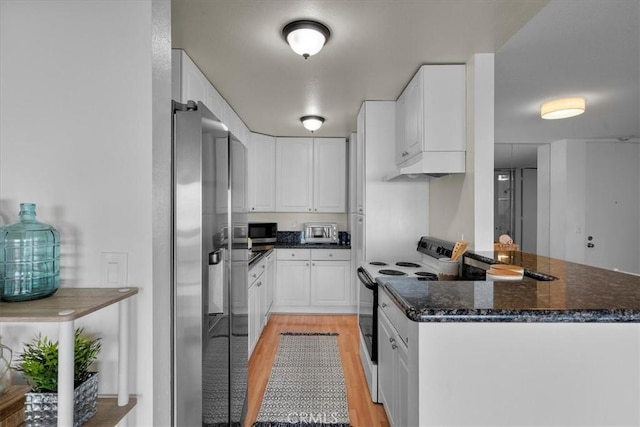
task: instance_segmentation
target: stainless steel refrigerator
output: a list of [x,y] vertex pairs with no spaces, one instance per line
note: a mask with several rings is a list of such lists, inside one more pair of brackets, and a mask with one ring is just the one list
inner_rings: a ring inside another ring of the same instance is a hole
[[246,408],[248,342],[247,331],[247,278],[248,258],[247,235],[247,155],[245,146],[202,104],[190,101],[186,104],[173,103],[173,192],[172,335],[172,425],[177,426],[205,426],[242,425]]

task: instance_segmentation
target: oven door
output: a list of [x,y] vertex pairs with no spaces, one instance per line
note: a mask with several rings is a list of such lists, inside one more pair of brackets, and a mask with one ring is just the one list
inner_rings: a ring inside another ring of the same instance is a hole
[[359,327],[367,349],[369,358],[372,362],[377,363],[377,328],[378,322],[377,316],[378,294],[377,285],[369,275],[364,268],[360,267],[356,270],[359,281],[359,288],[358,319]]

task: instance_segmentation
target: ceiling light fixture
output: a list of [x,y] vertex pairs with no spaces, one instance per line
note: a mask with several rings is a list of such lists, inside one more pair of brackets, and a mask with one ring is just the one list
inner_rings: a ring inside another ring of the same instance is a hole
[[579,115],[585,112],[586,104],[586,99],[583,97],[573,97],[569,98],[561,98],[547,102],[541,105],[540,113],[542,119],[547,119],[551,120],[556,119],[560,119],[572,117]]
[[308,115],[310,116],[304,116],[300,118],[300,120],[305,128],[312,133],[320,128],[324,122],[324,118],[320,116]]
[[293,51],[307,59],[308,57],[318,53],[326,43],[330,36],[330,31],[328,27],[316,21],[306,20],[298,20],[285,25],[282,31],[283,36]]

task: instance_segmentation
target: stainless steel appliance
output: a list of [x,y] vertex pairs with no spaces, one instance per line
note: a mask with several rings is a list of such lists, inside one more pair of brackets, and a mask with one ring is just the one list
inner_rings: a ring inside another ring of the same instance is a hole
[[305,223],[305,241],[308,243],[338,243],[338,232],[336,223]]
[[419,277],[423,280],[438,280],[438,259],[451,256],[454,243],[428,237],[422,237],[418,244],[417,250],[423,258],[419,261],[385,260],[374,260],[366,261],[358,267],[357,274],[360,284],[359,288],[358,319],[360,334],[360,357],[365,374],[372,400],[378,403],[378,368],[377,364],[378,346],[378,316],[377,312],[378,300],[378,286],[376,279],[380,277],[400,276],[407,277]]
[[277,234],[278,228],[277,223],[273,222],[257,222],[249,223],[248,235],[252,240],[253,245],[257,245],[274,244],[277,242]]
[[243,423],[246,402],[248,341],[247,334],[247,248],[246,149],[203,104],[190,101],[186,104],[174,103],[172,172],[173,194],[172,332],[172,426],[239,425]]

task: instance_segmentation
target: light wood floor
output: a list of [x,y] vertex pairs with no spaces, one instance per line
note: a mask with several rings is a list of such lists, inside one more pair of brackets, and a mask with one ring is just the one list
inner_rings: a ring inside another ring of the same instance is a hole
[[356,315],[296,315],[272,314],[254,350],[249,362],[248,391],[248,409],[245,427],[249,427],[255,422],[276,354],[280,332],[337,332],[343,368],[347,390],[350,421],[353,427],[389,427],[388,421],[382,405],[372,403],[359,357],[359,333]]

